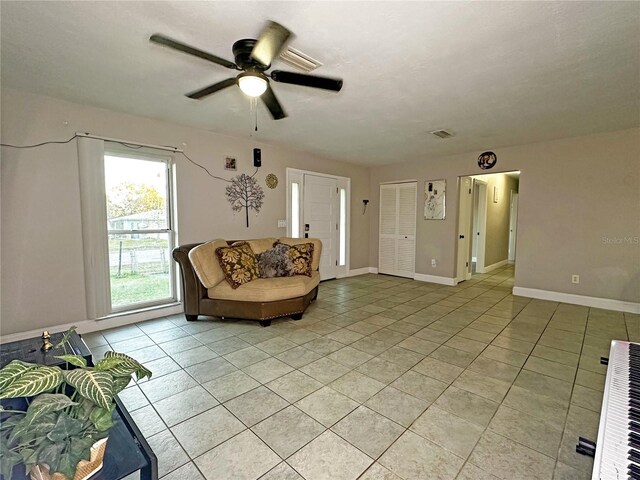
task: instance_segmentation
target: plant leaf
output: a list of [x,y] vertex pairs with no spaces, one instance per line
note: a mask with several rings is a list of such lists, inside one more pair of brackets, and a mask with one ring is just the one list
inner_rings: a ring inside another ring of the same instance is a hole
[[65,371],[65,377],[67,382],[76,389],[81,396],[90,400],[97,405],[104,408],[108,408],[112,404],[114,395],[113,388],[113,376],[109,373],[92,370],[77,369],[69,371]]
[[80,355],[64,354],[66,355],[54,356],[57,358],[77,367],[86,367],[87,363],[86,359]]
[[77,405],[77,403],[72,401],[69,397],[63,394],[48,394],[41,394],[34,399],[28,407],[27,414],[24,420],[28,428],[33,424],[38,421],[39,418],[48,413],[62,410],[70,406]]
[[74,416],[82,421],[88,420],[91,413],[93,409],[98,408],[91,400],[85,398],[81,398],[78,406],[74,408],[75,415]]
[[[54,428],[48,433],[47,438],[54,442],[61,442],[73,436],[78,434],[82,431],[83,423],[80,421],[71,417],[63,411],[59,416]],[[53,464],[47,462],[53,471],[57,469]],[[62,442],[61,445],[65,446]]]
[[44,440],[37,452],[37,463],[49,465],[50,471],[56,471],[59,465],[62,451],[63,451],[65,444],[63,443],[57,443]]
[[32,448],[25,448],[20,451],[20,454],[22,458],[22,462],[26,464],[32,463],[36,463],[37,461],[36,450]]
[[97,440],[91,437],[73,437],[68,451],[72,458],[76,459],[76,464],[81,460],[90,460],[90,448]]
[[152,372],[146,368],[135,359],[125,354],[109,351],[105,353],[104,358],[96,364],[95,369],[99,371],[107,371],[115,377],[128,376],[135,373],[138,380],[146,377],[151,378]]
[[1,447],[2,451],[2,455],[0,455],[0,474],[6,479],[11,479],[14,466],[21,462],[22,462],[22,456],[19,454],[10,450],[7,445],[3,443]]
[[5,398],[30,397],[40,393],[49,391],[60,385],[64,381],[61,369],[57,367],[50,367],[42,365],[36,365],[27,370],[23,370],[20,375],[13,380],[7,387],[0,392],[0,399]]
[[70,337],[77,327],[75,326],[71,326],[65,333],[61,339],[61,340],[53,347],[58,348],[64,345],[65,341],[66,343]]
[[0,392],[2,392],[13,382],[27,371],[37,366],[38,365],[23,362],[19,360],[13,360],[0,370]]
[[115,423],[112,418],[113,412],[115,408],[115,403],[110,408],[106,409],[102,408],[96,408],[91,412],[90,419],[98,431],[108,431]]
[[116,395],[126,388],[131,381],[132,381],[132,377],[130,376],[124,376],[120,377],[115,377],[114,380],[114,394]]
[[61,455],[60,462],[58,468],[52,470],[63,474],[70,479],[74,478],[77,464],[78,462],[73,459],[71,455],[68,452]]
[[19,416],[18,414],[14,414],[14,415],[4,419],[0,423],[0,431],[4,430],[11,429],[20,422],[21,422],[24,417]]
[[41,436],[45,435],[53,429],[58,419],[58,413],[52,412],[42,416],[32,427],[30,432],[29,426],[25,421],[26,417],[22,418],[22,420],[15,425],[12,430],[8,439],[9,443],[14,444],[15,440],[20,439],[20,443],[26,443],[34,439],[37,435],[33,433],[33,429],[37,430],[37,434]]

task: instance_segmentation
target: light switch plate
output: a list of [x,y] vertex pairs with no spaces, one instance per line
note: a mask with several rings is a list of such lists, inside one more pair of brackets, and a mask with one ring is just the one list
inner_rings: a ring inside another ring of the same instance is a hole
[[286,225],[286,220],[278,220],[277,224],[278,226],[278,228],[286,228],[287,224]]

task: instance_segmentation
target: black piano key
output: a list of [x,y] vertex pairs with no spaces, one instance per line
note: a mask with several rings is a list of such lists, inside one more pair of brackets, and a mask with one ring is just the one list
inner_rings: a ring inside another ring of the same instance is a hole
[[637,463],[640,463],[640,451],[633,449],[629,449],[628,452],[628,459],[633,461]]

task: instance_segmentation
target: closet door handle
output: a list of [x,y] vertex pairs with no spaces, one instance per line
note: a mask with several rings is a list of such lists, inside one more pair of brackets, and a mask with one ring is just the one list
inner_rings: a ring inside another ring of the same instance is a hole
[[461,239],[464,239],[465,238],[464,235],[459,235],[460,240]]

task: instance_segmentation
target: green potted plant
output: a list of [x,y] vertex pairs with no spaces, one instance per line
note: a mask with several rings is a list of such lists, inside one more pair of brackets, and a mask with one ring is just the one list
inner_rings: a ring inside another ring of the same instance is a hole
[[84,480],[101,468],[109,430],[114,424],[112,416],[116,406],[114,397],[130,383],[133,373],[139,379],[151,376],[151,372],[134,359],[124,354],[109,351],[94,367],[89,367],[82,356],[67,354],[56,357],[77,368],[64,370],[58,367],[27,363],[17,360],[12,361],[0,370],[0,399],[12,399],[24,397],[28,399],[27,411],[0,409],[2,420],[0,427],[0,473],[9,480],[15,466],[22,463],[33,480]]

